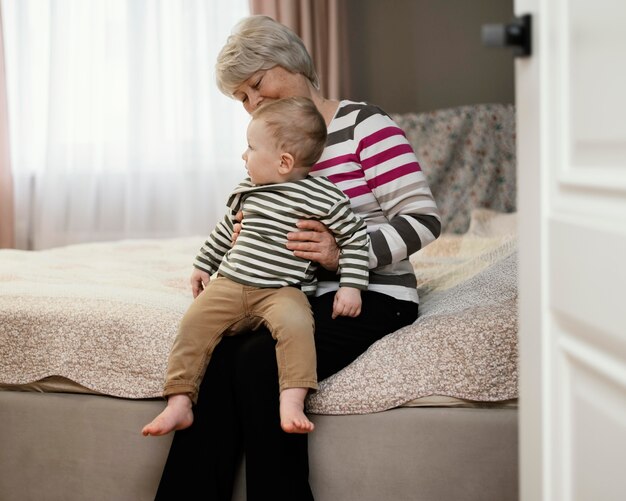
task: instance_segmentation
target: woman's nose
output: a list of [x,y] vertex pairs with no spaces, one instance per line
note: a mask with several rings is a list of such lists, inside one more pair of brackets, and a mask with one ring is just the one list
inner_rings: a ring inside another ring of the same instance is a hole
[[263,100],[263,98],[258,92],[254,92],[249,98],[250,105],[252,110],[254,110],[259,107]]

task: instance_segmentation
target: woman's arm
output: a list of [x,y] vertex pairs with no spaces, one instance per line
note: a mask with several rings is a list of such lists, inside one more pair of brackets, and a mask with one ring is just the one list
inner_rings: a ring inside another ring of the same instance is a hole
[[[354,204],[356,212],[366,219],[371,240],[370,255],[370,269],[401,261],[436,239],[441,231],[440,217],[426,178],[419,165],[413,149],[402,131],[389,116],[374,106],[362,107],[349,134],[353,137],[340,152],[340,156],[347,158],[346,165],[337,164],[332,156],[318,172],[327,176],[347,194],[360,197]],[[329,270],[337,270],[339,250],[332,236],[323,225],[314,221],[303,221],[298,225],[303,231],[288,235],[290,241],[287,247],[300,257],[316,261]],[[360,174],[361,184],[355,184],[355,170]],[[367,199],[363,209],[359,210],[360,199]],[[345,177],[351,180],[344,184]]]
[[363,119],[357,119],[354,136],[358,144],[356,152],[363,171],[367,186],[377,201],[384,217],[372,222],[370,234],[371,243],[370,262],[371,269],[400,261],[432,242],[440,235],[441,229],[440,216],[425,175],[422,171],[412,147],[403,132],[392,119],[378,108],[370,106],[362,111]]
[[336,241],[332,234],[324,224],[316,220],[302,220],[297,223],[298,228],[302,231],[295,232],[291,232],[287,234],[288,241],[286,245],[287,249],[294,251],[294,255],[301,258],[313,261],[318,263],[326,269],[332,271],[337,271],[338,269],[340,251]]

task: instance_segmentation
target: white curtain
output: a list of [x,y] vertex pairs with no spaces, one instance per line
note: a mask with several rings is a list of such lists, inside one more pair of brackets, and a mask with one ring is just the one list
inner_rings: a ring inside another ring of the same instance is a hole
[[213,71],[217,54],[236,22],[250,13],[247,0],[2,0],[5,40],[11,150],[15,195],[17,248],[39,249],[88,241],[205,235],[224,212],[227,193],[246,174],[241,160],[248,117],[239,104],[218,92]]

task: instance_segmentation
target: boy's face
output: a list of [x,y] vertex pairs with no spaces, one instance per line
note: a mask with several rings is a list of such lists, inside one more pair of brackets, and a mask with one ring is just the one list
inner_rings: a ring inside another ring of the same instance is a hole
[[248,146],[242,157],[246,164],[246,168],[253,184],[259,185],[272,184],[284,181],[279,173],[279,169],[281,162],[281,153],[275,143],[275,139],[270,135],[267,125],[261,120],[253,120],[248,124],[247,135]]

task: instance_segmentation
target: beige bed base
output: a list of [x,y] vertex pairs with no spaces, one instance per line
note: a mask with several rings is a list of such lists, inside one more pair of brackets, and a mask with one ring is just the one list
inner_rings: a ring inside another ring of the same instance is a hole
[[[344,416],[312,415],[317,428],[310,438],[311,482],[316,501],[453,501],[514,501],[518,499],[518,469],[517,408],[470,408],[420,407],[395,409],[375,414]],[[172,437],[146,438],[139,433],[142,426],[165,405],[161,400],[129,400],[95,395],[0,391],[0,500],[8,501],[147,501],[153,498]],[[233,501],[245,501],[241,471]]]

